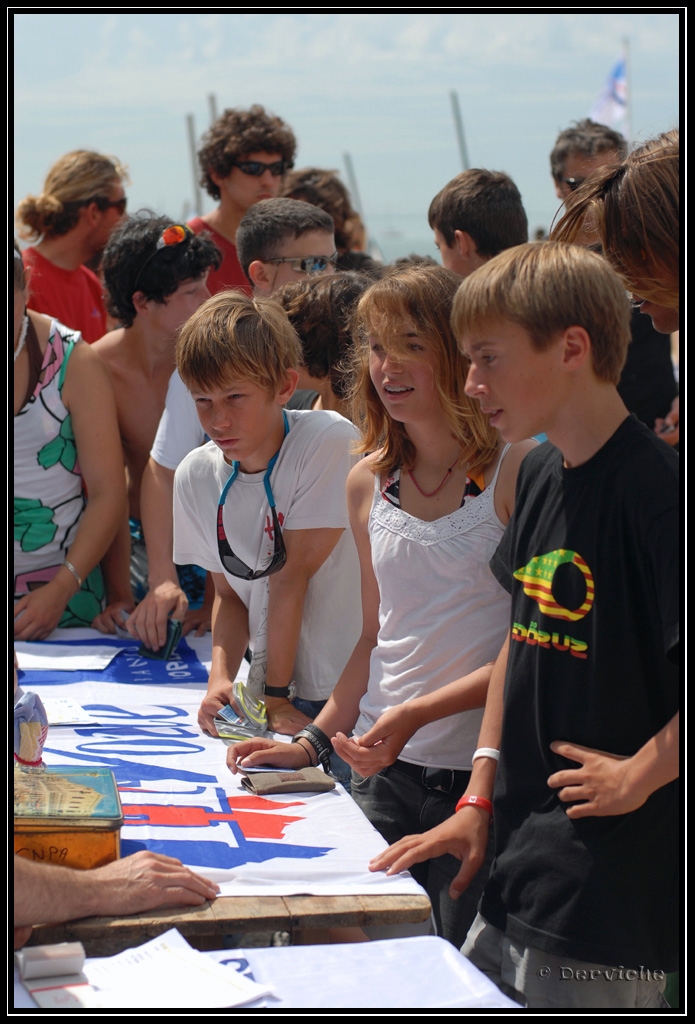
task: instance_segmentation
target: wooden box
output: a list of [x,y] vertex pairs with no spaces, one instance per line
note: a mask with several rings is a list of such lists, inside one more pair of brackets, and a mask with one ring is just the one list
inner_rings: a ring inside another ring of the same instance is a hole
[[25,768],[15,765],[14,782],[14,853],[32,860],[84,869],[103,865],[120,857],[120,829],[123,823],[123,814],[114,776],[110,769],[103,767],[52,766],[43,768]]

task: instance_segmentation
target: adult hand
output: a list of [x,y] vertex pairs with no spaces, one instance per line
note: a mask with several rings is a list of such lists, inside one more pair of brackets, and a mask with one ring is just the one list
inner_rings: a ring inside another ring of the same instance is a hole
[[312,722],[310,718],[296,708],[287,700],[269,698],[271,699],[266,699],[266,706],[269,731],[292,736]]
[[659,418],[655,421],[654,430],[657,435],[669,445],[674,446],[679,443],[679,394],[673,400],[669,413],[663,418]]
[[199,905],[216,897],[220,886],[194,873],[177,859],[147,851],[141,851],[89,872],[92,882],[98,882],[102,896],[94,913],[103,916],[111,916],[131,914],[166,906]]
[[484,861],[487,845],[490,821],[490,814],[483,809],[470,804],[438,826],[422,834],[406,836],[370,861],[369,871],[385,871],[387,875],[393,875],[410,868],[413,864],[423,862],[447,853],[451,854],[462,862],[461,869],[450,885],[449,894],[452,899],[457,899],[468,886]]
[[548,786],[559,790],[558,797],[563,802],[583,801],[567,808],[567,817],[574,819],[591,816],[604,816],[624,814],[636,809],[643,805],[650,793],[630,786],[630,758],[563,741],[555,741],[549,746],[553,752],[578,763],[580,767],[561,770],[548,777]]
[[418,728],[412,718],[408,704],[390,708],[383,713],[371,729],[362,736],[347,738],[342,732],[331,738],[336,752],[362,776],[368,777],[391,765],[398,757],[406,743]]
[[139,640],[154,651],[158,650],[165,644],[167,636],[167,621],[170,616],[181,621],[184,617],[188,608],[188,601],[183,591],[175,581],[164,581],[148,591],[143,600],[139,603],[126,623],[126,628],[130,635]]
[[21,598],[14,606],[14,639],[24,641],[45,639],[58,625],[71,595],[64,590],[57,581],[53,580]]
[[228,747],[226,757],[227,765],[233,774],[237,774],[240,768],[255,767],[267,764],[284,768],[300,769],[308,766],[309,753],[301,743],[288,744],[279,742],[267,737],[258,737],[238,742]]
[[110,602],[98,616],[96,616],[91,625],[94,628],[105,634],[115,634],[117,631],[117,627],[121,629],[125,627],[127,618],[134,609],[134,601],[125,599],[116,601]]

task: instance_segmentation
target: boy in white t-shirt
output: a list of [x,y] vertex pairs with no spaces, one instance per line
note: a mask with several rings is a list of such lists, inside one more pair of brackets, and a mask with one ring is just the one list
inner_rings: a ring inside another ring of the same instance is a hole
[[177,367],[196,404],[201,424],[212,441],[188,454],[176,471],[174,501],[174,562],[194,562],[211,572],[216,592],[213,616],[213,655],[207,695],[198,714],[201,728],[215,735],[214,716],[221,707],[231,702],[233,682],[247,646],[254,652],[249,677],[251,688],[266,701],[270,730],[293,735],[315,716],[330,694],[358,638],[361,627],[359,567],[347,515],[344,481],[356,457],[350,451],[357,430],[338,413],[284,410],[297,384],[300,344],[283,310],[273,301],[225,291],[211,298],[186,322],[177,346]]

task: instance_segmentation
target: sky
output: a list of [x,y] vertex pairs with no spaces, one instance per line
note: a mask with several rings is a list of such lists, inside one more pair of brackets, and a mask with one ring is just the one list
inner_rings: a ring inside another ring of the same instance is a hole
[[[523,9],[439,9],[434,14],[407,8],[398,13],[298,12],[283,8],[235,13],[173,9],[173,13],[122,13],[116,8],[95,8],[89,13],[25,13],[13,7],[9,26],[14,35],[14,207],[27,194],[39,194],[48,168],[61,155],[79,147],[116,155],[130,170],[129,210],[146,207],[178,219],[193,209],[195,197],[185,115],[193,115],[197,142],[211,122],[211,95],[217,110],[260,103],[291,125],[298,139],[297,167],[313,165],[333,169],[349,184],[344,155],[350,153],[367,227],[388,258],[414,251],[435,253],[426,217],[430,200],[462,167],[453,121],[450,92],[457,92],[470,165],[509,172],[521,190],[531,229],[549,226],[558,209],[547,160],[558,132],[589,113],[626,38],[629,45],[629,91],[633,138],[638,142],[679,124],[680,58],[684,7],[651,14],[632,11],[525,13]],[[211,210],[215,202],[203,192],[201,213]]]

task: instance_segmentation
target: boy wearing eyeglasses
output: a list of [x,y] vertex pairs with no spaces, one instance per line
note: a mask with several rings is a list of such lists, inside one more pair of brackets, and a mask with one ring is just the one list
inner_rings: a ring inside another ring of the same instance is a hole
[[104,562],[108,596],[107,608],[94,620],[94,626],[109,633],[124,625],[122,612],[130,613],[135,607],[131,580],[137,591],[137,581],[146,558],[142,539],[140,502],[141,480],[165,402],[168,384],[175,365],[174,347],[181,325],[209,296],[207,281],[209,271],[219,266],[221,255],[210,239],[197,236],[185,225],[175,225],[170,219],[142,211],[123,223],[113,234],[104,252],[103,267],[108,309],[121,325],[95,342],[94,349],[106,364],[115,390],[118,421],[126,470],[133,551],[126,522]]
[[253,651],[248,687],[266,702],[270,730],[292,735],[313,719],[328,698],[359,636],[361,625],[359,566],[347,514],[345,483],[352,464],[351,443],[358,435],[352,424],[336,413],[284,409],[297,384],[300,344],[284,312],[276,303],[227,291],[211,298],[186,322],[177,344],[177,369],[195,401],[201,424],[211,441],[189,453],[176,470],[174,496],[174,562],[194,562],[211,572],[215,590],[212,663],[207,694],[198,713],[201,728],[215,736],[214,715],[232,701],[232,687],[247,646]]
[[277,116],[267,113],[261,105],[254,105],[247,110],[237,108],[225,110],[205,135],[198,156],[200,183],[219,204],[209,213],[191,219],[188,224],[196,234],[206,231],[223,254],[221,266],[209,275],[208,287],[212,295],[223,289],[237,288],[250,293],[249,283],[239,263],[236,248],[236,233],[242,217],[253,204],[278,195],[286,172],[292,168],[296,145],[296,139],[291,129]]

